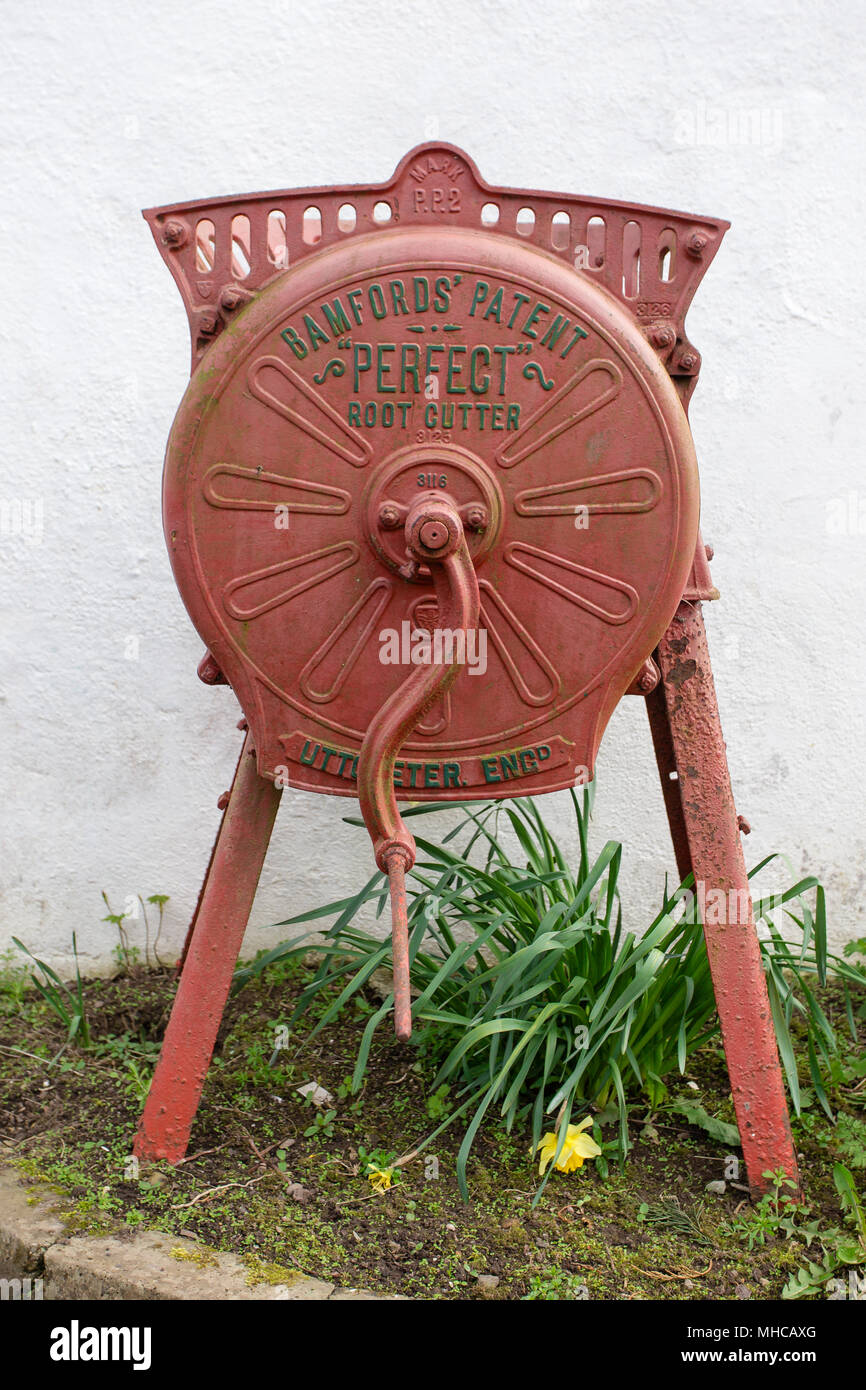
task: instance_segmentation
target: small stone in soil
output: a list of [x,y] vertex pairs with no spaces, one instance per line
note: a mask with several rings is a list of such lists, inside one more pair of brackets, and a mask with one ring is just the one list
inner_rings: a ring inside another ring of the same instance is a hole
[[726,1184],[724,1180],[714,1180],[707,1183],[705,1186],[705,1191],[718,1195],[723,1195],[726,1191]]
[[485,1297],[490,1295],[498,1288],[500,1281],[498,1276],[487,1274],[480,1274],[477,1279],[477,1283],[479,1290]]
[[309,1096],[313,1105],[320,1108],[331,1103],[334,1098],[326,1089],[320,1086],[315,1081],[311,1081],[302,1086],[297,1089],[297,1093],[304,1097]]

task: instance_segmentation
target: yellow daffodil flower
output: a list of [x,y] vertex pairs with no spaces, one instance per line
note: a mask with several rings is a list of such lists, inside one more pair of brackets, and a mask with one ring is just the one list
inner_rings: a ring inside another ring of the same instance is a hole
[[367,1176],[375,1192],[379,1193],[383,1193],[391,1187],[394,1170],[393,1168],[380,1169],[375,1167],[370,1167],[367,1171]]
[[[565,1139],[555,1167],[558,1171],[571,1172],[583,1165],[584,1159],[596,1157],[601,1153],[601,1149],[590,1135],[582,1132],[592,1125],[592,1117],[587,1117],[577,1125],[568,1125]],[[536,1148],[541,1150],[540,1174],[543,1175],[548,1165],[556,1153],[558,1138],[557,1133],[549,1132],[539,1142]]]

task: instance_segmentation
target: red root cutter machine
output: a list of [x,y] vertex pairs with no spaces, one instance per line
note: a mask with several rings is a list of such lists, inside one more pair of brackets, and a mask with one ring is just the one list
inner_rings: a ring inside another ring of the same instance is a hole
[[[701,360],[685,334],[683,316],[729,224],[653,207],[487,185],[463,151],[437,141],[411,150],[388,183],[265,193],[150,209],[144,216],[182,294],[192,333],[192,376],[169,438],[164,475],[164,526],[177,586],[207,650],[198,673],[207,684],[229,683],[242,706],[245,741],[186,944],[177,995],[134,1149],[138,1155],[180,1161],[188,1142],[283,787],[359,798],[378,866],[391,880],[396,1030],[405,1040],[412,1028],[404,879],[416,850],[397,803],[538,795],[589,781],[604,728],[622,695],[639,694],[646,702],[679,874],[740,903],[751,903],[700,604],[716,597],[699,528],[698,471],[686,412]],[[751,906],[705,933],[740,1135],[752,1191],[764,1190],[766,1169],[798,1173]]]

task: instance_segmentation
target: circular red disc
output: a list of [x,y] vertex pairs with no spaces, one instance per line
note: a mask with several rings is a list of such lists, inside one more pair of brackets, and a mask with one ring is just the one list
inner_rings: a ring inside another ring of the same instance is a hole
[[436,626],[435,602],[426,569],[406,578],[401,516],[421,490],[450,495],[460,508],[481,588],[482,641],[449,695],[427,715],[400,756],[397,793],[408,799],[489,797],[551,790],[590,776],[604,723],[673,615],[687,579],[698,532],[698,482],[690,431],[675,389],[633,320],[606,292],[546,252],[483,231],[415,228],[374,233],[313,256],[271,281],[210,348],[191,381],[169,438],[164,481],[165,528],[178,585],[196,627],[237,694],[253,732],[261,773],[309,789],[353,795],[358,749],[373,713],[407,676],[413,629]]

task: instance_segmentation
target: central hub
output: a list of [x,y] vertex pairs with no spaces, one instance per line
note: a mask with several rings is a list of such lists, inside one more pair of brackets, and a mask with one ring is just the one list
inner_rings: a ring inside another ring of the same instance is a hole
[[430,570],[423,562],[425,551],[432,560],[449,544],[450,533],[444,519],[428,516],[413,537],[418,547],[417,557],[421,562],[413,574],[406,571],[407,552],[404,531],[405,521],[421,496],[433,500],[447,497],[459,513],[471,558],[476,568],[486,559],[500,534],[503,516],[503,501],[499,486],[487,466],[477,456],[457,446],[446,444],[429,446],[411,446],[394,453],[375,470],[365,490],[365,528],[368,541],[379,558],[391,570],[398,571],[415,583],[429,582]]
[[439,523],[434,521],[429,521],[422,526],[419,533],[419,538],[423,546],[430,551],[441,550],[448,542],[448,530]]

